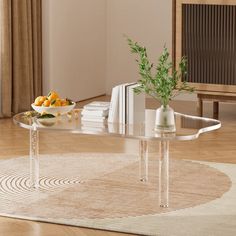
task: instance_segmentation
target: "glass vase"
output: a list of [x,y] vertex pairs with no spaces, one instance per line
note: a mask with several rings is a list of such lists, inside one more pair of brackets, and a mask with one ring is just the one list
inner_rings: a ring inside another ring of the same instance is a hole
[[156,111],[155,130],[159,132],[163,132],[168,133],[174,132],[176,131],[175,120],[174,111],[169,105],[165,106],[162,105],[161,107],[156,110]]

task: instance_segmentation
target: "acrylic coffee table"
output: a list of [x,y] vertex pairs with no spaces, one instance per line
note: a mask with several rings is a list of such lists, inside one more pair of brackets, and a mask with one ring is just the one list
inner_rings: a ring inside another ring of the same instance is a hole
[[24,113],[20,113],[14,116],[13,119],[14,123],[23,128],[29,129],[30,133],[30,173],[31,187],[35,188],[39,188],[39,132],[46,131],[64,132],[76,134],[80,134],[104,136],[113,136],[117,137],[135,139],[139,140],[140,153],[139,157],[140,175],[140,181],[148,181],[148,147],[147,143],[150,139],[159,142],[159,202],[161,207],[168,207],[169,201],[169,142],[172,141],[193,140],[198,138],[200,134],[220,128],[222,124],[218,120],[175,113],[176,127],[176,133],[159,133],[154,130],[155,118],[155,110],[146,110],[145,118],[145,122],[133,125],[122,125],[117,123],[107,124],[103,124],[91,122],[81,122],[80,111],[75,109],[70,115],[64,115],[56,118],[54,122],[46,125],[39,122],[36,118],[28,117]]

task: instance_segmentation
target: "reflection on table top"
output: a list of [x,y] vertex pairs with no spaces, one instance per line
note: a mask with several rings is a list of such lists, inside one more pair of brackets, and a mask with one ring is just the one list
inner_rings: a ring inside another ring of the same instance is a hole
[[49,123],[42,122],[35,118],[27,117],[24,113],[20,113],[14,116],[13,119],[14,123],[24,128],[29,129],[36,129],[40,131],[62,131],[71,133],[84,134],[88,134],[104,136],[108,135],[113,136],[123,137],[137,139],[143,139],[176,140],[192,140],[197,138],[202,133],[210,131],[215,130],[221,127],[220,121],[212,119],[200,117],[186,115],[178,113],[175,113],[176,127],[176,133],[162,133],[155,131],[154,127],[155,123],[155,110],[146,110],[145,115],[145,120],[143,123],[131,125],[124,125],[117,123],[110,123],[88,122],[81,121],[81,116],[80,111],[73,111],[70,115],[66,115],[60,116],[55,118]]

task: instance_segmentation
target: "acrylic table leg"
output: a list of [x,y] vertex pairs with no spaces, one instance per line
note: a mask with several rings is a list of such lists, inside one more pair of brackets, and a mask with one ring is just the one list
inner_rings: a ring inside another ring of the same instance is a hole
[[160,141],[159,150],[159,203],[161,207],[168,207],[169,203],[169,141]]
[[148,181],[148,146],[147,141],[141,140],[139,142],[139,167],[140,181]]
[[39,148],[39,136],[38,131],[34,126],[30,131],[30,186],[33,188],[38,188],[39,186],[39,154],[38,156]]

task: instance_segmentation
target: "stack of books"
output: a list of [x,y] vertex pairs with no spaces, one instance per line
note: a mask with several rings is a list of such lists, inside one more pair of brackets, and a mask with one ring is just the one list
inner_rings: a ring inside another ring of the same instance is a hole
[[96,122],[86,121],[82,121],[81,124],[81,130],[86,132],[87,133],[91,131],[92,133],[97,132],[105,132],[107,129],[107,124],[106,124],[102,122]]
[[108,116],[110,104],[110,102],[108,102],[94,101],[84,106],[81,115],[82,115],[81,120],[83,122],[100,122],[105,123],[106,120]]

